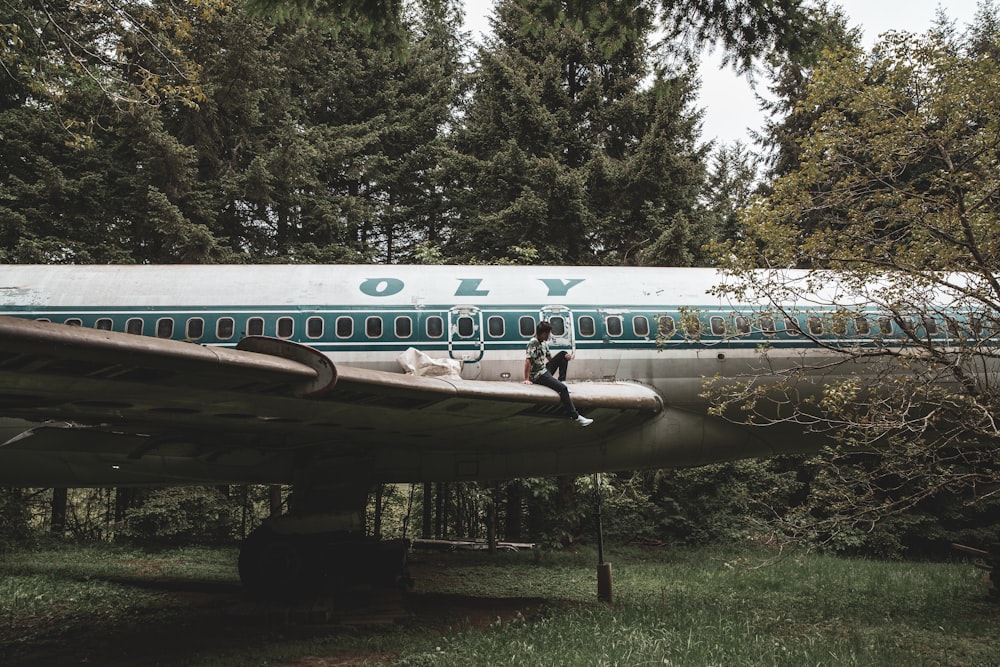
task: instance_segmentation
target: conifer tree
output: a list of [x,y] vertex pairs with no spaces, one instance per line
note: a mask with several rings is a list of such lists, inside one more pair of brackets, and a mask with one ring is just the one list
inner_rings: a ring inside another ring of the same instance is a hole
[[[196,10],[155,2],[134,6],[130,23],[119,20],[122,9],[88,6],[75,13],[58,7],[50,17],[43,7],[5,5],[15,23],[3,27],[25,38],[9,38],[16,47],[4,52],[5,77],[0,88],[0,134],[5,138],[0,153],[0,234],[4,261],[49,262],[207,261],[220,258],[214,237],[205,222],[211,215],[196,202],[191,152],[166,131],[160,116],[164,106],[193,104],[193,89],[153,73],[192,61],[165,48],[176,43],[176,29],[190,20],[207,20]],[[119,56],[111,62],[106,54],[108,45],[117,45]],[[34,44],[34,60],[26,60],[25,43]],[[69,58],[63,47],[68,43],[73,47]],[[180,81],[191,81],[181,72]],[[164,49],[145,47],[160,44]]]
[[[690,71],[673,77],[651,73],[649,42],[653,26],[653,8],[646,2],[617,3],[610,9],[604,3],[553,3],[542,0],[502,0],[497,6],[493,37],[480,49],[470,104],[456,142],[464,160],[459,197],[464,197],[463,216],[449,240],[448,253],[462,261],[536,261],[560,263],[637,263],[662,236],[674,237],[687,261],[697,261],[701,221],[692,215],[703,177],[703,149],[696,146],[698,115],[689,108],[694,89]],[[655,263],[664,256],[663,248],[646,254],[645,261]]]
[[262,227],[265,244],[254,252],[285,261],[397,261],[425,237],[435,215],[433,184],[441,132],[448,124],[455,100],[455,86],[460,73],[459,16],[452,3],[428,2],[419,4],[405,59],[367,44],[365,36],[346,26],[334,37],[331,32],[288,24],[271,38],[282,80],[275,93],[282,111],[251,166],[254,186],[245,192],[254,203],[249,228]]

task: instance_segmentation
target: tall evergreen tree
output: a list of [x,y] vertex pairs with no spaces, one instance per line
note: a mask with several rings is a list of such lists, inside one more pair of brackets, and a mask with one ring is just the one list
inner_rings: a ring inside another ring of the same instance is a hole
[[[45,9],[5,5],[14,19],[25,24],[38,54],[33,66],[17,48],[4,53],[4,64],[12,66],[0,87],[0,133],[5,138],[0,154],[0,225],[4,260],[23,262],[203,261],[218,258],[214,237],[201,220],[192,220],[183,209],[192,207],[190,152],[165,132],[159,115],[169,103],[193,104],[192,89],[154,74],[192,61],[175,50],[177,27],[189,20],[204,20],[201,13],[189,8],[190,16],[181,16],[169,2],[129,4],[131,24],[121,20],[121,8],[87,7],[76,13],[60,8],[51,20],[42,20]],[[111,62],[105,52],[117,47],[118,57]],[[64,42],[72,44],[71,58],[65,58]]]
[[749,150],[747,146],[738,141],[730,145],[723,145],[713,152],[704,194],[705,204],[713,218],[716,238],[734,239],[739,236],[739,213],[750,204],[757,184],[759,158]]
[[[647,248],[674,228],[697,226],[698,221],[688,220],[703,178],[703,150],[696,146],[698,115],[688,108],[695,92],[690,72],[671,78],[651,74],[649,42],[653,26],[653,7],[643,0],[609,6],[596,2],[554,3],[543,0],[502,0],[497,6],[493,38],[480,48],[471,101],[456,142],[464,158],[462,218],[448,242],[448,252],[460,261],[536,261],[566,263],[636,263]],[[683,245],[693,253],[701,246],[696,234],[684,234]]]
[[808,55],[795,57],[785,52],[771,53],[766,61],[765,72],[770,84],[768,98],[758,97],[759,105],[769,116],[762,132],[755,136],[756,142],[764,148],[769,177],[777,178],[796,168],[800,159],[799,145],[823,110],[804,108],[799,105],[805,98],[814,67],[831,53],[838,50],[861,52],[861,33],[857,27],[849,28],[847,17],[839,6],[831,6],[824,0],[817,9],[817,22],[823,26],[822,37],[814,41]]
[[252,168],[260,185],[246,195],[259,198],[252,216],[270,244],[260,254],[285,261],[396,261],[423,239],[436,213],[432,201],[440,135],[450,122],[460,70],[459,14],[451,2],[420,2],[405,59],[367,44],[365,36],[345,26],[335,39],[330,32],[289,25],[277,31],[271,42],[277,54],[283,82],[278,92],[284,111]]
[[454,125],[454,114],[460,100],[466,68],[463,58],[467,36],[461,30],[463,17],[456,0],[418,0],[408,25],[412,26],[412,40],[402,74],[394,84],[393,94],[394,115],[385,142],[384,187],[386,195],[385,205],[378,209],[378,222],[383,242],[383,261],[412,260],[426,244],[434,243],[447,218],[450,205],[445,192],[448,183],[440,165],[447,160],[450,152],[447,137]]
[[[805,51],[813,38],[817,36],[818,27],[812,20],[811,4],[804,0],[656,0],[651,6],[662,14],[664,33],[678,52],[695,51],[706,43],[721,43],[727,53],[727,59],[741,69],[749,69],[754,59],[766,52],[776,51],[798,53]],[[249,0],[248,4],[261,15],[278,17],[282,21],[292,18],[304,21],[325,21],[337,28],[354,23],[376,44],[405,51],[405,34],[401,22],[403,0]],[[619,7],[619,3],[604,3],[602,10],[614,14]]]

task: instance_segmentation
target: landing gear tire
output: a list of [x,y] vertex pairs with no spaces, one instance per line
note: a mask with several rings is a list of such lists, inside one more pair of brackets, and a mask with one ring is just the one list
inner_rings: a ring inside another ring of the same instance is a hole
[[241,580],[251,592],[272,597],[282,597],[338,593],[352,590],[382,588],[406,588],[412,584],[406,569],[408,542],[401,540],[382,542],[348,533],[327,533],[300,535],[282,535],[265,525],[252,532],[243,542],[238,563]]
[[267,527],[261,527],[251,533],[242,545],[238,562],[238,567],[241,580],[248,589],[254,592],[269,595],[293,595],[305,589],[314,575],[309,572],[305,561],[302,546],[294,536],[280,536]]

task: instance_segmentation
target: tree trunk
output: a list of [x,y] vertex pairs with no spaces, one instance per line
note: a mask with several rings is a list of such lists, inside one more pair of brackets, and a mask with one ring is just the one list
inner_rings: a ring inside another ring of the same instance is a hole
[[423,485],[422,523],[422,529],[421,534],[424,539],[429,539],[432,535],[432,484],[426,481]]
[[384,484],[377,484],[375,491],[375,499],[373,533],[373,537],[378,540],[381,540],[381,532],[383,505],[384,489]]
[[512,480],[506,484],[506,499],[504,535],[506,540],[511,541],[518,541],[522,540],[522,527],[524,515],[523,508],[523,487],[519,480]]
[[487,533],[488,552],[494,555],[497,551],[497,505],[498,485],[490,483],[490,494],[487,503],[486,525]]
[[560,521],[559,532],[559,537],[564,546],[568,546],[573,543],[580,532],[580,519],[577,513],[577,502],[575,482],[576,476],[572,475],[559,475],[557,479],[558,488],[557,503],[557,515]]
[[275,484],[269,485],[269,517],[276,517],[282,515],[282,489],[281,485]]
[[51,504],[50,532],[59,535],[64,535],[66,524],[68,493],[68,489],[64,488],[53,488],[53,492]]

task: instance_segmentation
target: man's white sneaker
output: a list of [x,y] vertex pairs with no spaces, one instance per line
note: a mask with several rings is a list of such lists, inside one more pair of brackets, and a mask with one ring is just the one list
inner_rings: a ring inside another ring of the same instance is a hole
[[588,426],[593,423],[594,420],[585,417],[581,415],[577,415],[579,416],[575,419],[580,426],[584,427]]

